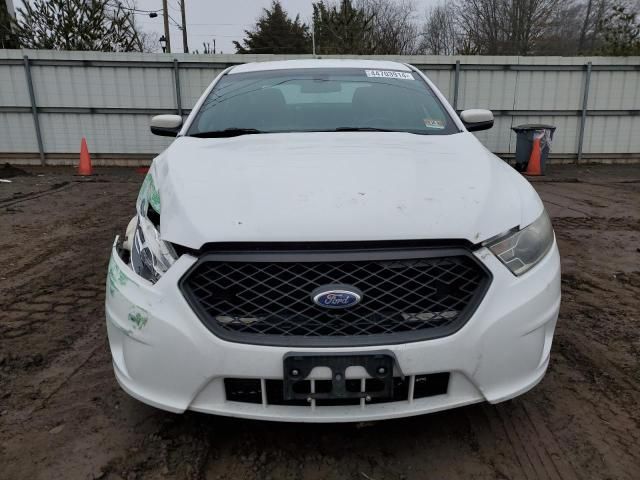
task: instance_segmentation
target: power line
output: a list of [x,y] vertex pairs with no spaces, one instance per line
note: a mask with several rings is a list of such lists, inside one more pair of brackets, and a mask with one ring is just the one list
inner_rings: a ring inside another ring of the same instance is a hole
[[176,20],[172,18],[174,17],[169,16],[170,21],[173,25],[174,26],[180,30],[184,29],[183,28],[183,26]]
[[[127,10],[135,15],[139,15],[150,16],[149,14],[155,14],[160,13],[163,9],[153,10],[144,10],[125,6],[120,3],[116,5],[109,4],[110,7],[115,8],[119,8],[123,10]],[[182,29],[182,25],[169,14],[168,13],[168,18],[172,21],[175,27]],[[144,23],[150,23],[149,21]]]
[[190,22],[189,25],[211,26],[235,26],[250,27],[256,25],[253,23],[246,24],[238,23],[196,23]]
[[[175,12],[177,14],[181,13],[179,5],[178,7],[175,7],[169,0],[169,8]],[[178,4],[180,4],[180,0],[176,0],[178,1]]]
[[161,11],[163,9],[151,10],[146,10],[134,8],[126,6],[119,2],[117,4],[113,5],[114,4],[108,5],[115,8],[120,8],[124,10],[128,10],[137,13],[146,13],[144,14],[153,13],[157,13]]

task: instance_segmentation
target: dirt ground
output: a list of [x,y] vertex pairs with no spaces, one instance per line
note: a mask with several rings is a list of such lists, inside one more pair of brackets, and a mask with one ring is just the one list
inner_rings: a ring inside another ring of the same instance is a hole
[[135,198],[143,176],[131,169],[105,169],[89,179],[75,177],[70,169],[29,169],[28,175],[0,167],[0,178],[9,178],[13,183],[0,183],[0,479],[136,479],[140,478],[283,479],[639,479],[640,469],[640,166],[594,167],[556,167],[548,177],[534,183],[553,217],[563,262],[563,302],[549,370],[541,385],[518,399],[499,405],[482,404],[420,417],[367,424],[313,425],[257,422],[195,414],[176,415],[156,410],[127,397],[114,380],[106,337],[103,306],[107,261],[113,237],[124,229],[133,212]]

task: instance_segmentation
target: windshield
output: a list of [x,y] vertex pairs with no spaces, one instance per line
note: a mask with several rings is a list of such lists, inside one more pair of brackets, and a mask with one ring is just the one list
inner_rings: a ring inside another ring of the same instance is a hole
[[225,133],[233,134],[322,131],[394,131],[421,134],[447,135],[460,131],[433,92],[420,76],[413,72],[399,71],[339,68],[335,69],[306,69],[266,71],[224,75],[208,96],[193,121],[187,135],[196,136],[214,136]]

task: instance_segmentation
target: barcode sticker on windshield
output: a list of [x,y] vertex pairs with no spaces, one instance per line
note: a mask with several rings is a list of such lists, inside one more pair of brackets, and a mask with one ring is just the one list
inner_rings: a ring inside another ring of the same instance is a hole
[[401,79],[406,80],[414,80],[413,74],[406,72],[393,71],[373,70],[365,70],[366,77],[379,78]]

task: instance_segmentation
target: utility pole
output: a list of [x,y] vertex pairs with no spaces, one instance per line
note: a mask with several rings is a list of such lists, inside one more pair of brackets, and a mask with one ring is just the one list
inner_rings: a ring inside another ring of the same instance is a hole
[[316,56],[316,51],[315,32],[315,18],[314,20],[311,27],[312,41],[312,54],[315,59]]
[[180,0],[181,15],[183,42],[183,49],[184,53],[189,53],[187,37],[187,28],[186,19],[185,4],[185,0]]
[[168,4],[167,0],[162,0],[163,15],[164,23],[164,34],[166,41],[166,52],[169,53],[171,52],[171,48],[169,28],[169,21]]

